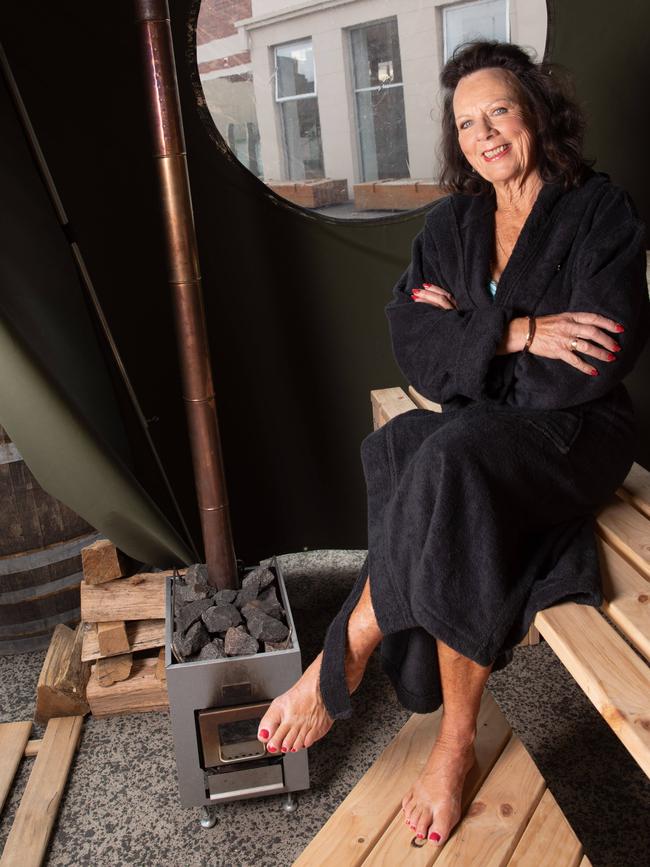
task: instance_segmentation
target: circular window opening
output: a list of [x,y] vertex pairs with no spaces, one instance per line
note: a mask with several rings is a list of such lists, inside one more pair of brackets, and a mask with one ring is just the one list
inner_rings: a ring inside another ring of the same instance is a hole
[[206,106],[219,134],[240,163],[284,200],[329,218],[348,220],[383,218],[422,208],[440,197],[438,148],[441,132],[441,113],[438,79],[441,68],[458,44],[477,37],[510,41],[534,49],[538,58],[544,57],[547,28],[547,0],[473,0],[453,3],[429,0],[201,0],[196,27],[197,66]]

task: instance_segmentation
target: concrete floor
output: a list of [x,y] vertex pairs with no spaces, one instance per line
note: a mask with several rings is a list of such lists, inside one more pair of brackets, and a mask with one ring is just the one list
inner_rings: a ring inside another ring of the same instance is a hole
[[[98,719],[87,715],[44,863],[50,867],[69,865],[136,865],[140,867],[288,867],[411,715],[398,704],[375,652],[362,683],[352,698],[355,714],[351,719],[337,721],[327,735],[308,750],[311,788],[298,794],[298,809],[291,815],[281,809],[285,795],[221,804],[215,828],[206,831],[199,826],[199,810],[179,807],[173,744],[168,713],[135,714]],[[594,867],[627,867],[648,862],[650,783],[545,643],[531,648],[517,648],[512,665],[490,677],[487,686],[537,764],[548,785],[583,844]],[[358,573],[366,551],[317,551],[280,556],[301,646],[303,670],[320,651],[327,626],[340,607]],[[0,658],[0,722],[30,719],[33,715],[35,690],[45,651]],[[22,763],[0,821],[0,849],[4,844],[33,761],[27,758]],[[43,727],[35,726],[33,737],[42,737]]]

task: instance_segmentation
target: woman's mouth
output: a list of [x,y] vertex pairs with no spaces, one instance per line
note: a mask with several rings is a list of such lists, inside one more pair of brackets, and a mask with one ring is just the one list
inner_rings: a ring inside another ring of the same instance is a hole
[[484,151],[482,155],[485,160],[489,162],[497,160],[507,153],[511,148],[511,144],[502,144],[492,149]]

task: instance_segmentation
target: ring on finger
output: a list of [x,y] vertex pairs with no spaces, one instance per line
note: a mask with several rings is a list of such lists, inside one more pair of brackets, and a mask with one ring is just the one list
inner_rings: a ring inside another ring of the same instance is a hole
[[571,348],[571,351],[575,351],[577,347],[577,343],[579,338],[578,336],[575,336],[572,340],[570,344]]

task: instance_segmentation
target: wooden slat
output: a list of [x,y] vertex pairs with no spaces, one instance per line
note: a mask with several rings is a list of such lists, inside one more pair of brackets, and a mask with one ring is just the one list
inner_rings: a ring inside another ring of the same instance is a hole
[[647,579],[650,580],[650,526],[647,518],[628,503],[621,501],[619,497],[614,496],[601,508],[597,514],[597,532]]
[[402,413],[417,408],[400,387],[371,390],[370,394],[373,416],[373,426],[375,430],[394,417]]
[[650,660],[650,588],[647,581],[624,559],[599,536],[597,540],[601,567],[604,602],[601,608],[646,659]]
[[43,740],[19,805],[0,860],[0,867],[38,867],[44,858],[49,838],[54,824],[72,760],[78,744],[83,722],[83,716],[51,718],[48,723]]
[[[396,864],[401,862],[385,859],[387,851],[392,856],[394,849],[407,851],[410,865],[420,854],[420,850],[409,845],[415,834],[406,825],[401,814],[401,801],[423,768],[437,736],[442,714],[441,708],[431,714],[413,714],[388,746],[352,790],[294,863],[292,867],[312,867],[316,865],[337,864],[353,867],[362,864]],[[487,689],[483,695],[477,722],[478,734],[476,743],[477,763],[466,779],[466,790],[475,790],[487,775],[511,734],[510,726]],[[381,851],[373,856],[376,860],[367,860],[383,834]]]
[[650,775],[650,669],[611,627],[593,606],[567,602],[539,612],[533,622],[570,673],[646,774]]
[[650,518],[650,472],[635,461],[621,487],[616,492],[619,497],[625,500],[648,518]]
[[435,863],[440,867],[452,865],[504,865],[514,850],[546,788],[544,780],[532,759],[519,739],[513,735],[489,776],[472,802],[462,823],[451,835]]
[[508,862],[508,867],[579,867],[583,852],[583,846],[565,817],[550,790],[546,789],[511,858]]
[[[125,625],[128,644],[131,652],[164,646],[165,642],[165,619],[150,619],[148,620],[140,620],[126,621]],[[100,650],[97,629],[98,624],[86,622],[83,642],[82,661],[90,661],[98,659],[107,654],[102,654]],[[115,652],[108,655],[117,655]]]
[[32,729],[32,721],[0,723],[0,811],[1,811],[11,787],[16,771],[24,754]]
[[32,757],[36,756],[42,744],[42,739],[33,739],[29,740],[25,748],[24,755],[25,758]]
[[408,387],[408,394],[415,404],[420,408],[427,409],[436,412],[442,412],[442,405],[428,399],[422,395],[410,384]]

